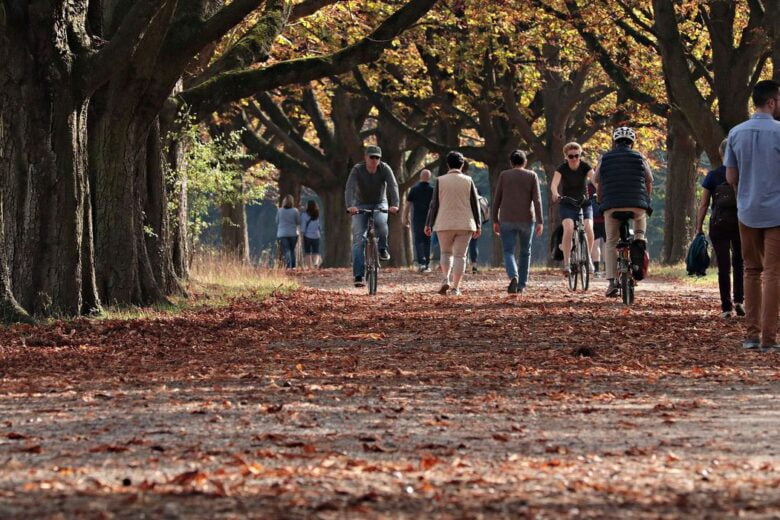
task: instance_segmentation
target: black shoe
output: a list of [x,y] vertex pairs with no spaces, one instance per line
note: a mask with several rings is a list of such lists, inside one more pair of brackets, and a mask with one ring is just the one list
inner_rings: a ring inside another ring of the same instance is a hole
[[611,279],[610,278],[608,287],[605,293],[606,298],[607,297],[614,297],[618,295],[619,291],[619,289],[617,285],[614,280],[615,279]]
[[382,261],[389,261],[391,257],[388,251],[389,250],[384,249],[379,251],[379,259]]
[[450,287],[448,283],[444,282],[438,292],[441,295],[446,295]]
[[742,317],[746,316],[746,311],[743,303],[736,303],[735,306],[735,311],[737,316]]
[[357,287],[364,287],[365,285],[365,283],[363,281],[363,277],[361,276],[356,276],[354,279],[354,286]]
[[476,274],[478,273],[478,269],[476,265],[474,266],[472,266],[472,271],[471,269],[472,274]]
[[508,286],[507,291],[510,294],[514,294],[518,293],[518,278],[516,277],[512,277]]

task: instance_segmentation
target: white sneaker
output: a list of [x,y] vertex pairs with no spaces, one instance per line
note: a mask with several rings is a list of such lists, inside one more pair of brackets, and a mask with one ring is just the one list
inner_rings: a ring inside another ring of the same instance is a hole
[[458,288],[453,288],[451,291],[451,295],[456,296],[460,296],[461,294],[461,290]]
[[730,318],[731,318],[734,316],[733,311],[724,311],[720,313],[720,317],[725,319]]

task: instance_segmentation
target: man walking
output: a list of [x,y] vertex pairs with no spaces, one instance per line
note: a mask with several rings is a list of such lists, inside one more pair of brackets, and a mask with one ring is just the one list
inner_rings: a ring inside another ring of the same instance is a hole
[[[424,233],[427,216],[434,190],[430,183],[431,173],[427,168],[420,172],[420,180],[415,186],[411,188],[407,197],[407,203],[403,217],[403,223],[407,228],[411,226],[416,260],[420,272],[426,273],[430,271],[430,260],[431,238]],[[410,212],[412,217],[410,222]]]
[[735,187],[737,195],[737,210],[744,268],[744,288],[747,334],[742,347],[749,349],[780,349],[776,339],[780,293],[780,121],[780,83],[770,80],[757,82],[752,94],[755,111],[751,119],[733,128],[729,134],[724,161],[726,168],[727,181]]
[[[511,169],[503,171],[499,176],[493,198],[492,218],[494,234],[500,235],[503,247],[505,267],[510,281],[507,291],[510,294],[522,293],[527,284],[530,262],[532,235],[535,226],[536,237],[541,236],[543,229],[543,217],[539,182],[537,174],[530,170],[524,169],[527,160],[524,152],[516,149],[510,156]],[[520,256],[516,259],[515,248],[519,239],[520,245]]]
[[[365,154],[365,160],[352,168],[345,187],[345,199],[348,211],[352,216],[352,252],[354,283],[355,287],[364,287],[365,258],[364,251],[368,222],[368,214],[358,214],[358,209],[384,209],[393,214],[397,213],[399,205],[399,197],[398,186],[392,170],[386,163],[381,162],[382,150],[377,146],[367,146]],[[374,219],[378,240],[380,260],[389,261],[387,213],[376,213]]]

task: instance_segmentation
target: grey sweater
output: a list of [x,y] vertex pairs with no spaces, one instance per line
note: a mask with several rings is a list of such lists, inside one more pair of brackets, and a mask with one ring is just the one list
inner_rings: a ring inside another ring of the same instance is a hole
[[388,206],[388,197],[390,207],[399,207],[399,195],[398,186],[392,170],[386,163],[380,162],[376,172],[372,175],[367,169],[365,163],[361,162],[353,167],[348,178],[345,189],[345,201],[347,207],[356,207],[363,204],[368,205]]
[[278,209],[276,217],[277,227],[277,238],[290,237],[296,237],[298,234],[298,227],[300,224],[300,212],[295,208],[285,208],[283,207]]

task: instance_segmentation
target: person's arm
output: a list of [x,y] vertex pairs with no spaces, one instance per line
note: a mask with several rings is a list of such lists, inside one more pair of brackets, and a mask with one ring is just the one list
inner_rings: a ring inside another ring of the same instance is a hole
[[734,134],[729,134],[725,151],[723,162],[726,167],[726,181],[733,187],[736,193],[739,180],[739,173],[738,162],[737,162],[733,147]]
[[596,188],[596,196],[599,203],[602,199],[602,191],[600,179],[600,169],[601,161],[600,159],[595,168],[593,176],[591,183],[592,182]]
[[301,215],[298,209],[296,209],[295,212],[295,217],[296,225],[299,226],[301,225]]
[[702,197],[700,203],[697,214],[696,227],[696,233],[703,233],[703,225],[710,202],[711,194],[710,190],[703,188],[702,193]]
[[597,182],[595,178],[595,173],[594,169],[591,169],[587,174],[587,181],[594,185],[594,186],[597,190],[598,188]]
[[543,225],[544,221],[544,216],[542,211],[541,194],[540,186],[538,176],[534,171],[534,180],[532,188],[532,200],[538,229]]
[[477,231],[477,235],[481,230],[481,213],[479,205],[478,194],[475,184],[472,179],[471,188],[470,201],[472,212],[472,216],[476,223]]
[[491,209],[491,219],[493,223],[493,230],[496,235],[500,235],[500,222],[498,217],[502,199],[503,194],[503,190],[502,185],[503,174],[501,174],[498,179],[494,194],[493,195],[493,206]]
[[398,211],[400,204],[399,190],[397,182],[391,168],[387,165],[386,177],[387,191],[389,202],[389,209],[392,214]]
[[430,232],[432,228],[438,213],[439,207],[439,182],[436,182],[434,189],[434,193],[429,207],[429,210],[426,221],[426,235],[430,235]]
[[739,172],[738,168],[734,167],[727,167],[726,172],[726,177],[727,181],[734,189],[736,192],[739,179]]
[[560,199],[560,195],[558,191],[559,186],[561,179],[561,173],[555,170],[554,174],[553,179],[550,186],[551,196],[551,200],[554,204]]
[[345,187],[345,198],[344,198],[348,211],[353,214],[356,212],[357,208],[356,192],[357,186],[358,165],[354,165],[347,180]]

